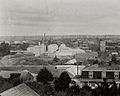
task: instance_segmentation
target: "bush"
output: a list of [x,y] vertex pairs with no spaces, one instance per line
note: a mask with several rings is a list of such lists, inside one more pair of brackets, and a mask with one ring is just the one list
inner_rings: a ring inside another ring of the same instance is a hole
[[66,93],[67,92],[61,91],[57,92],[56,90],[54,93],[54,96],[67,96]]
[[79,96],[79,92],[80,92],[79,86],[75,85],[73,86],[72,86],[66,90],[66,96]]

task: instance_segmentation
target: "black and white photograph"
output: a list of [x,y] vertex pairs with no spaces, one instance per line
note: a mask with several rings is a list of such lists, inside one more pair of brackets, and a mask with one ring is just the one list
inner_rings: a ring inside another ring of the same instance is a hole
[[0,0],[0,96],[120,96],[120,0]]

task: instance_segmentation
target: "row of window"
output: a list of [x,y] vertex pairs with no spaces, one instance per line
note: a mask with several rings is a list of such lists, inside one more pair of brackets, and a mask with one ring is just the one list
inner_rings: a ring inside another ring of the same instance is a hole
[[120,79],[120,72],[107,72],[97,71],[91,72],[87,71],[83,71],[81,77],[82,78],[87,78],[100,79],[105,78],[112,79],[116,79],[114,78],[119,79]]

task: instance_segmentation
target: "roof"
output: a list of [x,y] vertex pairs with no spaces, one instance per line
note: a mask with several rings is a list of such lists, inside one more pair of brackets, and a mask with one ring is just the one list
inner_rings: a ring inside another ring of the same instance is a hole
[[100,66],[96,64],[85,68],[83,71],[114,71],[112,70],[117,71],[119,70],[120,72],[120,65],[113,65],[109,66],[109,65]]
[[37,93],[25,84],[24,83],[17,86],[12,88],[5,91],[0,94],[2,96],[39,96]]
[[70,60],[64,64],[74,64],[78,61],[75,59],[71,59],[73,60]]
[[[81,75],[81,71],[86,67],[84,66],[78,66],[78,69],[77,67],[77,66],[73,66],[71,67],[66,69],[66,71],[70,73],[72,76],[73,74],[73,77],[77,75],[80,75]],[[78,70],[78,74],[77,73],[77,68]]]
[[92,57],[93,58],[98,57],[98,53],[96,52],[89,52],[85,53],[80,53],[75,55],[75,58],[79,58],[77,59],[82,58],[88,59]]
[[31,74],[32,73],[27,70],[23,70],[22,72],[21,70],[21,74],[20,77],[23,78],[29,77],[33,77],[33,75]]

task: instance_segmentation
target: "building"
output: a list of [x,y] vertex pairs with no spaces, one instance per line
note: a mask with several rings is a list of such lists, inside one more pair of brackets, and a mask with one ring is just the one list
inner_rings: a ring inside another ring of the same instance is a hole
[[34,78],[35,78],[33,74],[27,70],[24,70],[19,73],[21,73],[20,77],[23,81],[24,82],[30,82],[31,80],[31,82],[35,80]]
[[83,63],[84,61],[91,60],[95,60],[96,58],[97,56],[98,58],[98,53],[96,52],[88,52],[84,53],[80,53],[75,55],[75,59],[80,63]]
[[74,56],[76,54],[81,53],[85,53],[85,51],[79,48],[72,48],[68,47],[64,44],[60,44],[62,45],[60,46],[58,51],[56,51],[55,55],[58,57],[70,56]]
[[48,46],[48,51],[49,53],[53,53],[58,50],[58,45],[56,44],[52,44]]
[[106,50],[106,41],[100,41],[100,50],[101,52],[105,52]]
[[77,61],[76,59],[72,59],[72,60],[67,61],[69,62],[64,63],[69,65],[70,64],[71,65],[72,63],[72,65],[78,62]]
[[105,66],[101,66],[96,64],[89,67],[86,67],[86,68],[82,70],[81,81],[82,82],[89,82],[93,83],[98,82],[103,82],[103,78],[107,78],[108,82],[112,82],[114,79],[115,81],[120,83],[120,65]]
[[69,75],[73,78],[77,75],[81,75],[82,70],[86,67],[83,65],[84,66],[78,65],[80,66],[73,66],[69,68],[66,69],[66,71],[70,74],[72,75]]
[[47,48],[46,49],[46,45],[42,44],[41,45],[33,46],[34,47],[29,47],[27,48],[27,52],[30,52],[35,54],[35,56],[39,56],[44,53],[45,53]]
[[24,84],[21,84],[12,88],[5,91],[1,93],[0,92],[0,96],[41,96],[38,94],[28,86],[27,85],[23,83]]

